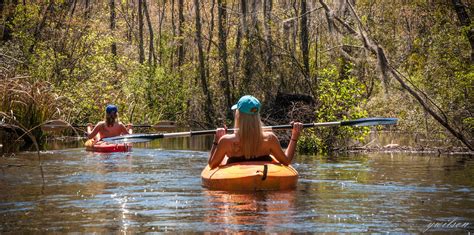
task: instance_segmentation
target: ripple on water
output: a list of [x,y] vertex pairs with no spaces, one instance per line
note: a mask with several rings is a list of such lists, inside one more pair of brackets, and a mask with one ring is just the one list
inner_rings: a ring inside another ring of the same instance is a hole
[[25,232],[37,230],[43,231],[107,233],[120,231],[125,232],[203,232],[212,231],[235,232],[345,232],[349,233],[366,232],[382,232],[417,233],[429,223],[440,219],[457,217],[460,221],[474,219],[474,181],[467,172],[474,172],[474,159],[458,163],[455,158],[434,158],[430,160],[423,156],[387,155],[370,154],[362,156],[332,157],[301,156],[296,158],[294,166],[300,174],[297,190],[278,192],[261,192],[249,193],[210,191],[201,187],[200,174],[207,162],[208,152],[168,150],[160,148],[135,148],[131,153],[97,154],[78,149],[57,150],[45,152],[42,158],[45,180],[43,185],[34,153],[19,154],[13,159],[0,160],[12,164],[25,163],[26,167],[3,168],[0,177],[0,204],[0,232]]

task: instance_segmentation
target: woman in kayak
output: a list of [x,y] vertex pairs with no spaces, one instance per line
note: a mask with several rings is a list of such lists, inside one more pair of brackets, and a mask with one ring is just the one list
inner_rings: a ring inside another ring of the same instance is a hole
[[231,110],[235,110],[234,121],[234,127],[238,130],[233,134],[226,134],[226,128],[217,128],[208,163],[212,169],[220,165],[226,155],[228,157],[227,164],[235,162],[246,161],[272,161],[271,155],[279,162],[285,165],[289,165],[293,159],[298,139],[303,125],[299,122],[292,122],[292,135],[288,147],[284,153],[278,139],[273,132],[266,132],[262,129],[262,125],[259,112],[260,110],[260,102],[253,96],[247,95],[240,98],[237,104],[233,105]]
[[117,106],[113,105],[108,105],[106,108],[105,120],[98,122],[91,132],[92,124],[88,123],[88,139],[92,139],[98,136],[97,141],[101,140],[102,138],[111,137],[117,136],[125,134],[129,134],[129,129],[131,128],[131,124],[127,125],[127,127],[118,121],[118,110]]

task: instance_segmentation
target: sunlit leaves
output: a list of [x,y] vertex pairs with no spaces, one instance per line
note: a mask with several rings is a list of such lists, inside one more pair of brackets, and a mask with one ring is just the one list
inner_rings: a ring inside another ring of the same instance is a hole
[[[367,116],[367,112],[359,106],[364,103],[364,90],[362,84],[354,77],[350,76],[346,76],[350,70],[350,65],[347,64],[345,74],[341,74],[335,66],[329,66],[320,70],[318,85],[318,95],[320,105],[315,114],[315,122],[322,122],[337,121],[361,118]],[[307,152],[325,152],[345,145],[349,139],[353,139],[362,140],[370,128],[338,127],[333,128],[323,128],[305,131],[305,134],[299,144],[300,150]]]

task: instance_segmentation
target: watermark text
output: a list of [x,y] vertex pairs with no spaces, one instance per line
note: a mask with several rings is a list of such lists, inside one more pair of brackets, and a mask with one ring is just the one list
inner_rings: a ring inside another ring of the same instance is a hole
[[429,223],[423,232],[426,232],[430,230],[441,229],[466,229],[472,224],[468,222],[459,222],[455,219],[454,219],[448,222],[435,222]]

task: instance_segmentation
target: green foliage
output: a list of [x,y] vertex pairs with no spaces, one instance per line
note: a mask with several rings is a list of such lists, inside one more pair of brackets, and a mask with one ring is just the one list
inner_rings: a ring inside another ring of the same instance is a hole
[[[442,4],[434,4],[427,2],[397,2],[391,10],[381,15],[377,12],[374,17],[382,17],[386,19],[387,24],[381,24],[377,21],[369,22],[369,26],[376,34],[376,39],[383,42],[383,46],[389,53],[394,61],[400,61],[399,69],[406,77],[411,86],[424,93],[423,96],[431,106],[445,118],[457,129],[462,131],[468,138],[472,138],[474,133],[469,123],[472,118],[472,114],[474,99],[473,86],[474,82],[473,75],[474,67],[470,58],[471,49],[465,33],[466,27],[460,27],[456,14],[449,2],[449,8]],[[380,93],[376,94],[370,102],[368,108],[371,114],[376,115],[391,113],[401,119],[400,128],[407,131],[426,132],[432,135],[439,132],[445,132],[445,129],[429,116],[414,99],[406,94],[399,93],[399,87],[395,86],[389,95]],[[409,19],[410,25],[400,24],[398,19]],[[399,35],[406,35],[397,37],[385,29],[392,28]],[[365,1],[362,5],[371,4]]]
[[[57,6],[54,10],[54,14],[46,16],[52,19],[51,24],[43,25],[43,31],[48,31],[57,37],[46,37],[34,33],[42,20],[41,9],[46,5],[36,4],[18,5],[12,23],[15,30],[13,33],[15,41],[19,44],[27,66],[23,68],[22,73],[30,74],[34,81],[45,81],[51,84],[51,92],[64,96],[63,105],[59,107],[60,118],[64,119],[72,123],[94,123],[103,119],[103,109],[108,103],[113,103],[119,106],[122,121],[139,123],[146,122],[152,123],[161,119],[180,120],[185,118],[187,89],[176,75],[160,67],[156,68],[140,65],[134,58],[127,55],[115,57],[110,52],[111,42],[124,43],[121,39],[101,32],[99,28],[91,28],[87,26],[87,21],[76,18],[66,24],[59,24],[53,20],[61,16],[63,9]],[[171,47],[159,47],[165,57],[172,53]],[[163,45],[169,39],[169,35],[161,38]],[[97,25],[101,23],[95,19]]]
[[162,68],[150,69],[145,67],[141,67],[132,74],[123,87],[125,93],[128,94],[127,102],[131,107],[129,108],[130,121],[135,120],[152,123],[162,120],[180,120],[184,119],[186,110],[187,109],[186,98],[188,96],[187,89],[182,83],[182,81],[172,73],[167,72]]
[[40,5],[34,4],[28,4],[24,5],[20,4],[16,6],[14,18],[10,26],[13,30],[14,28],[13,35],[17,41],[18,40],[24,55],[28,56],[30,54],[29,50],[31,46],[35,43],[34,35],[34,31],[37,26],[41,16],[41,9]]
[[474,118],[470,117],[469,118],[465,118],[463,121],[463,122],[467,127],[468,125],[469,130],[473,131],[474,129]]
[[315,129],[306,129],[300,137],[299,141],[298,142],[298,151],[305,154],[309,154],[320,153],[324,152],[325,146],[324,148],[323,140],[318,135],[318,134]]
[[[367,116],[367,112],[359,106],[364,102],[363,96],[364,92],[363,85],[354,77],[350,76],[350,63],[343,71],[344,75],[340,73],[335,66],[329,66],[321,70],[319,74],[318,93],[320,105],[315,114],[315,122],[325,122],[345,120],[361,118]],[[368,134],[368,127],[359,128],[351,127],[335,127],[333,128],[325,128],[313,129],[305,131],[298,146],[300,150],[307,153],[322,152],[327,152],[344,145],[351,139],[362,140],[364,136]]]
[[[9,55],[9,62],[0,57],[6,66],[0,73],[1,78],[22,77],[20,90],[32,96],[32,87],[42,86],[47,97],[63,97],[40,105],[35,99],[23,100],[26,104],[12,105],[11,101],[18,98],[4,95],[1,111],[14,114],[27,127],[47,118],[62,118],[71,123],[94,123],[102,119],[105,105],[111,102],[119,105],[122,122],[151,123],[164,119],[186,122],[192,121],[191,125],[205,122],[205,94],[200,86],[195,37],[194,12],[183,12],[185,19],[181,36],[178,36],[178,14],[172,15],[168,3],[148,5],[151,13],[160,13],[160,22],[153,16],[154,50],[158,63],[138,63],[138,29],[136,19],[136,6],[125,1],[116,1],[116,29],[110,30],[110,10],[108,4],[98,4],[87,10],[84,3],[76,2],[73,8],[67,1],[51,2],[40,2],[21,4],[7,2],[5,9],[15,9],[5,22],[14,39],[0,45],[2,54]],[[398,128],[411,131],[429,130],[434,131],[444,130],[420,106],[393,81],[385,90],[376,78],[380,76],[375,58],[364,46],[360,39],[349,33],[337,21],[331,32],[325,27],[326,15],[321,11],[312,12],[308,23],[318,27],[309,27],[309,52],[310,74],[304,72],[301,49],[299,5],[277,4],[272,9],[272,22],[269,29],[261,29],[260,21],[248,16],[247,26],[249,37],[242,33],[242,19],[240,14],[227,14],[227,61],[232,103],[242,94],[254,94],[270,104],[278,93],[294,93],[313,96],[315,104],[314,122],[321,122],[352,119],[369,116],[393,116],[402,119]],[[370,36],[382,46],[393,66],[406,76],[409,83],[426,94],[425,99],[433,101],[452,124],[472,138],[474,99],[473,95],[474,71],[470,56],[470,45],[465,35],[474,26],[460,27],[454,10],[445,4],[422,1],[362,1],[353,4],[364,28],[370,29]],[[217,36],[217,17],[211,17],[210,7],[202,7],[203,39],[208,90],[212,96],[216,120],[224,117],[228,105],[225,99]],[[359,140],[367,133],[368,128],[337,127],[307,130],[299,144],[300,151],[309,152],[324,152],[346,145],[349,139]],[[355,18],[343,11],[336,11],[337,16],[352,26],[359,25]],[[184,56],[181,66],[177,66],[177,48],[182,42],[184,47]],[[149,31],[145,22],[144,39],[144,51],[149,53]],[[227,5],[229,12],[239,10],[239,4]],[[117,46],[117,56],[111,55],[112,42]],[[184,1],[184,9],[191,9],[193,3]],[[271,68],[266,62],[271,48]],[[29,121],[33,112],[36,121]],[[267,36],[272,36],[271,42],[267,42]]]

